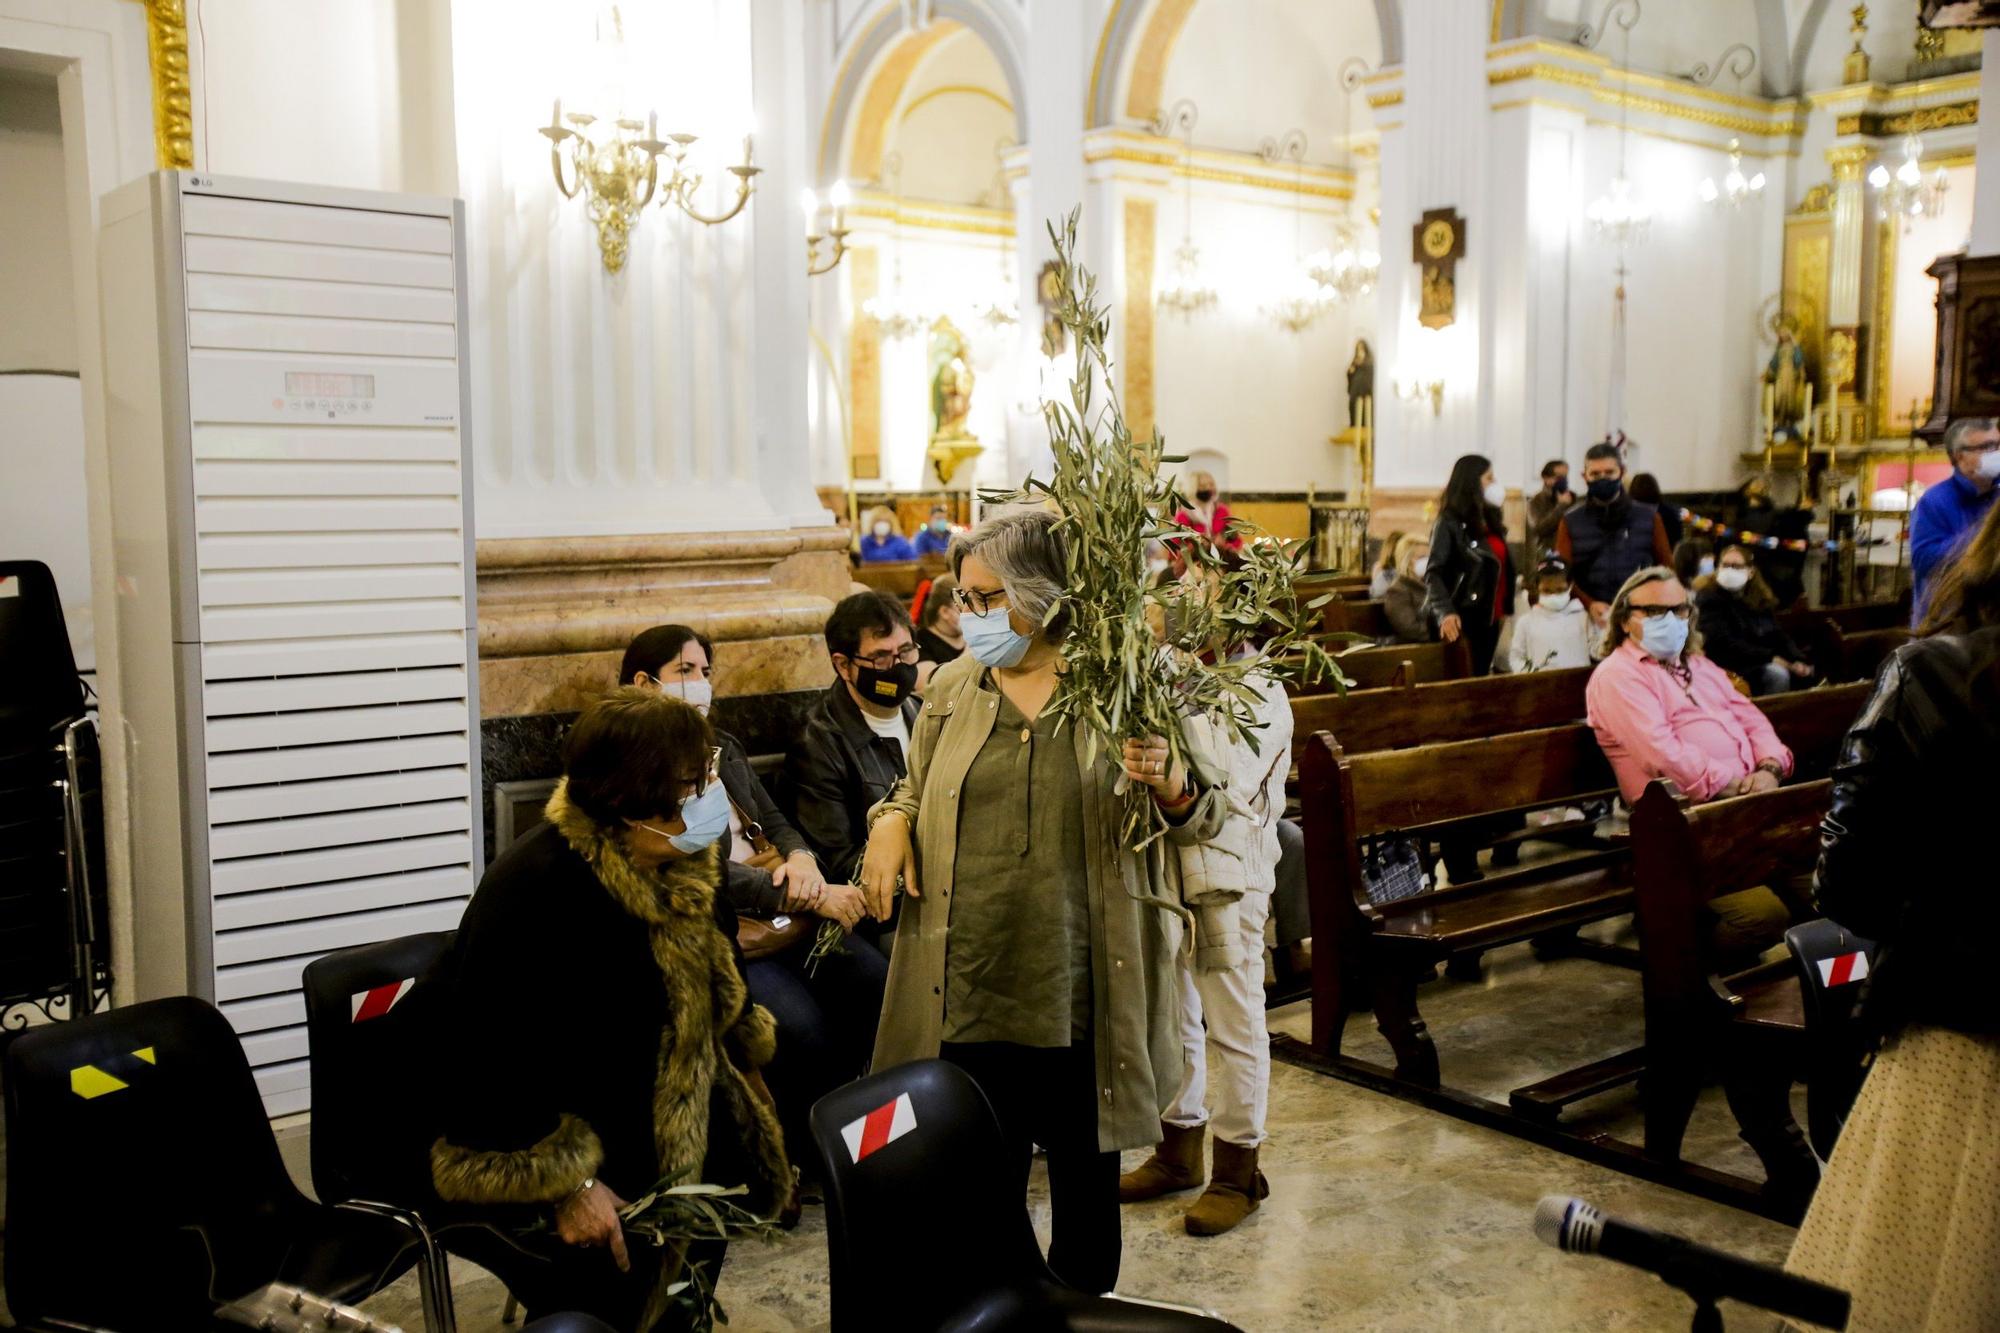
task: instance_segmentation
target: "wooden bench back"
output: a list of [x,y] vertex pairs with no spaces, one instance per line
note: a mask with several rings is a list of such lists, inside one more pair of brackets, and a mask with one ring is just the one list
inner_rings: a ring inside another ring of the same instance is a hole
[[1848,631],[1829,625],[1827,668],[1836,680],[1871,682],[1887,658],[1914,636],[1906,625]]
[[1330,634],[1350,633],[1364,635],[1371,638],[1386,638],[1394,636],[1394,630],[1388,618],[1384,602],[1371,600],[1353,601],[1336,597],[1321,608],[1321,623],[1323,631]]
[[1764,697],[1755,701],[1770,719],[1775,730],[1794,755],[1794,780],[1827,776],[1837,759],[1841,742],[1866,701],[1872,688],[1864,682]]
[[[1350,689],[1374,689],[1396,684],[1413,684],[1428,681],[1465,679],[1471,676],[1469,648],[1463,639],[1456,643],[1400,644],[1377,647],[1358,646],[1336,655],[1343,673],[1351,681]],[[1332,680],[1320,680],[1308,685],[1294,684],[1288,687],[1295,697],[1336,692]]]
[[1361,837],[1499,812],[1552,804],[1614,789],[1615,779],[1588,725],[1571,724],[1467,740],[1427,744],[1405,749],[1341,754],[1341,789],[1355,835]]
[[1291,701],[1295,736],[1329,731],[1344,751],[1351,754],[1439,742],[1467,740],[1578,722],[1585,717],[1585,689],[1592,669],[1585,667],[1544,672],[1478,677],[1350,692],[1346,695],[1305,695]]
[[920,576],[920,562],[895,562],[862,563],[852,570],[854,580],[874,590],[891,594],[906,601],[914,595]]
[[1752,887],[1777,883],[1811,870],[1818,854],[1820,823],[1830,804],[1831,782],[1821,779],[1742,797],[1683,807],[1659,782],[1651,784],[1631,815],[1632,851],[1635,870],[1635,910],[1642,941],[1642,983],[1648,1007],[1687,1005],[1707,994],[1714,965],[1708,945],[1712,916],[1702,909],[1712,898]]

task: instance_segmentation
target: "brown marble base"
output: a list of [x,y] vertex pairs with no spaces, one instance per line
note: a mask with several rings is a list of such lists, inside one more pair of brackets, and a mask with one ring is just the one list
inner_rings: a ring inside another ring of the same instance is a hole
[[490,717],[574,711],[614,684],[621,653],[634,634],[654,625],[679,622],[700,630],[716,642],[718,698],[817,689],[832,679],[821,637],[826,617],[850,584],[844,529],[829,527],[770,532],[488,540],[477,545],[481,713]]

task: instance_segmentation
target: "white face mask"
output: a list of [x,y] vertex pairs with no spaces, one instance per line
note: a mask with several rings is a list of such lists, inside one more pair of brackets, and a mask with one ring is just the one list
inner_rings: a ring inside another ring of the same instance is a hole
[[1715,583],[1724,589],[1734,592],[1746,587],[1750,579],[1750,570],[1746,567],[1720,567],[1715,574]]
[[1543,593],[1539,599],[1539,605],[1552,612],[1559,613],[1565,611],[1571,603],[1572,597],[1571,593],[1567,591],[1556,593]]
[[1416,557],[1412,562],[1412,573],[1419,578],[1425,577],[1429,562],[1427,557]]
[[1989,480],[2000,479],[2000,449],[1994,449],[1986,452],[1980,456],[1977,469],[1981,477]]
[[1506,499],[1506,490],[1503,484],[1496,481],[1484,488],[1484,499],[1489,506],[1496,508],[1503,507]]
[[692,677],[684,677],[679,679],[657,681],[660,692],[668,696],[681,698],[705,716],[709,714],[713,699],[713,688],[711,680]]
[[885,522],[878,522],[873,527],[873,535],[878,541],[887,539],[892,530],[891,525]]

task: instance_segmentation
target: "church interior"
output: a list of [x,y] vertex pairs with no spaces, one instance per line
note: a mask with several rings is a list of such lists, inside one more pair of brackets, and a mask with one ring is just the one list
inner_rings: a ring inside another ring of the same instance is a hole
[[2000,1329],[2000,1011],[1978,986],[1982,864],[1936,821],[1992,749],[2000,554],[2000,164],[2000,2],[1963,0],[0,0],[0,1089],[0,1327],[142,1329],[1199,1329]]

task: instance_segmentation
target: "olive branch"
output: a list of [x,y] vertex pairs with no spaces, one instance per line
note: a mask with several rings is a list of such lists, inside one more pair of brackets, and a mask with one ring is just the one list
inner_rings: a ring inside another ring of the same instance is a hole
[[[1232,519],[1229,532],[1244,539],[1242,552],[1229,554],[1172,521],[1187,500],[1161,466],[1187,460],[1165,452],[1163,436],[1134,440],[1113,387],[1108,308],[1099,302],[1096,276],[1075,260],[1079,210],[1072,210],[1059,227],[1049,224],[1062,292],[1055,314],[1071,334],[1076,356],[1068,396],[1042,405],[1054,462],[1049,480],[1031,477],[1016,491],[982,493],[987,504],[1050,505],[1067,549],[1066,594],[1049,612],[1049,621],[1066,608],[1071,617],[1062,673],[1050,705],[1057,717],[1086,727],[1092,760],[1100,745],[1118,755],[1125,740],[1161,735],[1178,763],[1188,761],[1180,724],[1193,716],[1207,717],[1222,740],[1258,747],[1254,674],[1282,680],[1331,678],[1345,689],[1338,667],[1311,633],[1324,597],[1300,607],[1294,584],[1306,557],[1306,542],[1283,543],[1248,524]],[[1144,790],[1121,780],[1127,799],[1124,836],[1140,848],[1164,831],[1164,820]],[[1155,586],[1144,559],[1152,539],[1170,544],[1190,571],[1187,580]],[[1231,652],[1244,643],[1257,646],[1247,654]]]

